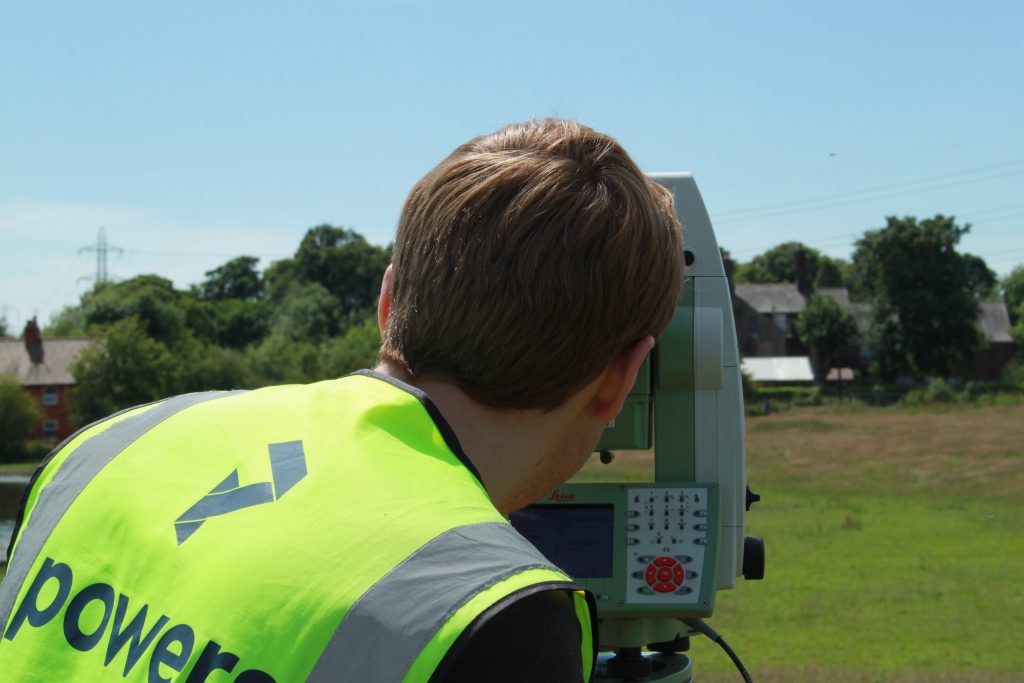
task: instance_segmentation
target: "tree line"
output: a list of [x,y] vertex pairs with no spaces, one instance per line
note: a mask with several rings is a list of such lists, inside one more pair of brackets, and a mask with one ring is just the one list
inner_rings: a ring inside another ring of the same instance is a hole
[[357,231],[322,224],[307,231],[292,257],[274,262],[261,271],[256,257],[241,255],[206,273],[205,280],[182,291],[159,275],[141,275],[124,281],[99,283],[81,297],[80,304],[63,309],[44,330],[44,336],[89,336],[95,339],[70,368],[77,382],[70,407],[77,423],[84,424],[123,408],[180,393],[210,389],[253,388],[270,384],[303,383],[340,375],[374,364],[379,343],[375,306],[382,274],[390,260],[391,248],[372,245]]
[[[813,295],[795,323],[798,334],[811,351],[817,375],[831,366],[829,362],[845,344],[859,343],[871,349],[870,370],[874,377],[890,381],[905,375],[919,381],[929,377],[961,376],[968,372],[976,351],[986,342],[977,327],[980,302],[1002,300],[1007,304],[1016,343],[1024,346],[1024,267],[1018,266],[1000,281],[981,257],[957,250],[960,240],[970,231],[970,224],[958,225],[952,217],[937,215],[931,218],[887,217],[885,227],[866,231],[857,241],[850,261],[833,258],[795,241],[781,244],[735,268],[737,282],[792,282],[805,291],[833,287],[846,287],[853,302],[861,302],[868,322],[864,338],[858,338],[858,329],[849,312],[842,309],[831,296]],[[798,274],[795,254],[802,249],[805,268]]]
[[[322,224],[307,231],[293,256],[260,269],[258,258],[242,255],[206,273],[202,282],[181,290],[160,275],[142,275],[123,281],[96,284],[76,305],[64,308],[44,330],[44,336],[90,336],[96,340],[71,367],[77,383],[71,403],[73,418],[82,425],[121,409],[179,393],[209,389],[252,388],[271,384],[308,382],[341,375],[374,364],[379,343],[375,309],[381,276],[390,260],[391,246],[374,246],[352,229]],[[863,233],[849,261],[833,258],[795,241],[781,244],[736,267],[737,282],[793,282],[808,288],[847,287],[853,300],[870,303],[869,339],[857,339],[857,325],[832,298],[813,294],[797,321],[797,329],[818,369],[827,368],[843,344],[862,343],[872,347],[871,370],[876,377],[947,377],[964,371],[982,340],[975,326],[980,301],[1002,297],[1011,312],[1016,340],[1024,347],[1024,266],[1019,266],[1000,281],[981,258],[958,251],[958,243],[971,227],[940,215],[925,219],[888,217],[886,226]],[[7,405],[19,387],[9,382],[0,387],[0,401]],[[803,283],[797,283],[796,250],[804,251]],[[1,411],[9,422],[16,413],[8,407]]]

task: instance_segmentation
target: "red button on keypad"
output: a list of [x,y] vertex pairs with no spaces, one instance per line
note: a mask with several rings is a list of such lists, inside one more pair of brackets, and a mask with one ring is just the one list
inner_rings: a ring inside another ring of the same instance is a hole
[[653,588],[656,592],[662,593],[666,593],[673,592],[677,587],[674,583],[666,582],[659,582],[654,585]]
[[674,570],[674,579],[677,584],[682,584],[684,580],[684,571],[682,567],[677,565]]
[[657,572],[657,579],[663,582],[672,581],[674,574],[671,568],[665,567],[660,567]]
[[654,564],[658,566],[666,566],[670,567],[678,563],[674,558],[666,556],[662,556],[655,559]]

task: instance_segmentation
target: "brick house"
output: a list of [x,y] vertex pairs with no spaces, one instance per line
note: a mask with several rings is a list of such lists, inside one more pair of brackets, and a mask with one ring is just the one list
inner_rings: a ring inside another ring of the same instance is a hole
[[43,340],[37,323],[34,318],[26,324],[22,339],[12,338],[0,338],[0,374],[11,374],[34,399],[43,411],[43,418],[30,434],[30,438],[54,442],[62,440],[74,432],[77,427],[69,416],[68,393],[75,383],[69,369],[82,350],[92,342],[88,337],[54,337]]
[[[813,292],[807,287],[800,288],[794,283],[765,283],[749,284],[732,282],[733,264],[727,260],[726,268],[733,294],[733,307],[740,355],[751,357],[769,357],[782,360],[807,356],[809,351],[799,338],[795,328],[796,319],[813,293],[830,297],[855,320],[860,336],[859,345],[851,344],[840,350],[833,362],[836,378],[852,379],[854,369],[865,374],[872,349],[866,342],[871,321],[871,304],[851,301],[847,288],[820,288]],[[967,379],[996,380],[1015,353],[1015,345],[1010,333],[1010,320],[1005,302],[980,302],[976,325],[983,339],[982,346],[976,351],[972,372]],[[798,263],[797,273],[802,269]]]
[[753,284],[739,283],[734,286],[734,315],[741,354],[746,356],[775,357],[807,356],[808,352],[795,331],[796,318],[806,305],[806,298],[793,283],[763,283]]

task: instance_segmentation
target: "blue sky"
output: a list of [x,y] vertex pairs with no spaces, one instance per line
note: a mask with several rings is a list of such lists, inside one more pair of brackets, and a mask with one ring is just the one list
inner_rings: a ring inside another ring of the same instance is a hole
[[87,3],[7,3],[0,21],[0,307],[16,332],[33,313],[43,320],[78,297],[95,271],[94,256],[77,250],[95,242],[99,227],[125,252],[109,256],[109,273],[123,278],[154,271],[185,287],[234,255],[255,254],[266,263],[292,254],[306,228],[325,222],[352,227],[380,245],[390,241],[402,201],[412,183],[463,140],[510,122],[548,115],[575,118],[617,137],[645,170],[694,172],[722,244],[743,261],[782,241],[801,240],[832,255],[848,257],[855,237],[884,223],[885,215],[952,215],[975,226],[961,247],[984,258],[1001,275],[1024,261],[1024,8],[1021,2],[626,2],[472,3],[403,1]]

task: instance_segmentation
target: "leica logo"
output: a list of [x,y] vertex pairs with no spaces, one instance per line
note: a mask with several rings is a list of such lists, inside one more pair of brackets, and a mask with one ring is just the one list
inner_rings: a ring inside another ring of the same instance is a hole
[[550,494],[549,500],[556,501],[574,501],[576,498],[575,494],[571,493],[563,492],[556,489]]

